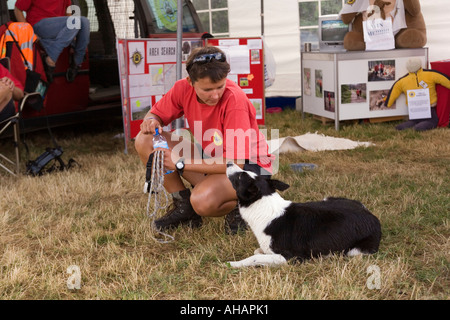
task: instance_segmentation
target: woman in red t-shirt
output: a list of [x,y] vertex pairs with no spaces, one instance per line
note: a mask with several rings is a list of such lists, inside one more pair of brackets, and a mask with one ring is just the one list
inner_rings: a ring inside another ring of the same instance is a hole
[[[146,164],[153,149],[152,137],[157,127],[161,133],[164,126],[184,115],[191,135],[197,143],[168,132],[162,133],[168,142],[170,150],[164,150],[165,169],[175,171],[165,176],[164,188],[173,195],[174,208],[161,218],[155,221],[156,228],[163,230],[183,224],[198,228],[202,223],[201,216],[217,217],[227,215],[225,224],[227,233],[236,233],[239,228],[245,229],[245,222],[240,218],[236,193],[226,175],[226,162],[231,160],[245,169],[260,174],[270,175],[272,171],[272,157],[268,152],[268,146],[264,136],[259,130],[256,120],[256,109],[239,86],[227,78],[230,68],[224,53],[218,48],[209,46],[194,50],[186,62],[187,77],[176,82],[163,98],[156,103],[146,115],[141,125],[141,132],[136,136],[135,147],[142,162]],[[181,176],[195,188],[191,190],[185,187]]]
[[14,101],[15,100],[17,101],[23,98],[24,94],[22,84],[10,74],[10,72],[2,65],[0,65],[0,122],[12,116],[16,113]]

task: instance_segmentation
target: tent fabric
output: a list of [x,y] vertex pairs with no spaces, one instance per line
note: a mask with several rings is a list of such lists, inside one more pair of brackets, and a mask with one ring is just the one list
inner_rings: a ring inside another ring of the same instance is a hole
[[[298,0],[264,0],[264,34],[266,43],[270,48],[277,64],[277,68],[275,80],[272,86],[266,89],[266,97],[284,96],[289,97],[296,97],[301,96],[301,74],[300,21],[298,5]],[[447,8],[449,0],[438,0],[428,1],[422,0],[420,2],[427,29],[427,46],[429,50],[429,61],[437,61],[450,59],[450,18]],[[261,35],[261,0],[228,0],[229,16],[229,27],[230,37],[252,37]]]

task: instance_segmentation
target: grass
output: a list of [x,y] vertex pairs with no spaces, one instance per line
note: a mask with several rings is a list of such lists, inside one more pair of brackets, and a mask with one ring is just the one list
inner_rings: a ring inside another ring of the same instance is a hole
[[[145,170],[132,148],[127,156],[123,151],[123,140],[112,138],[123,130],[120,120],[96,129],[88,126],[68,127],[54,130],[56,138],[65,151],[62,159],[74,158],[82,166],[65,172],[56,172],[36,178],[23,175],[15,178],[0,172],[0,299],[310,299],[450,299],[450,267],[449,259],[450,245],[450,130],[442,128],[422,133],[410,131],[396,132],[393,123],[343,125],[338,133],[333,125],[325,126],[308,116],[303,120],[298,112],[288,110],[278,114],[266,114],[266,129],[279,129],[280,137],[318,131],[326,135],[373,142],[375,146],[351,150],[281,154],[278,178],[292,186],[282,194],[286,198],[296,201],[318,200],[328,196],[344,196],[362,201],[381,220],[383,235],[379,252],[371,256],[349,258],[336,255],[329,258],[271,268],[262,267],[235,270],[228,267],[226,261],[246,258],[258,247],[252,232],[234,236],[224,235],[223,218],[205,219],[202,228],[195,230],[180,228],[172,233],[176,240],[168,244],[155,242],[149,226],[150,220],[146,215],[147,196],[142,193]],[[51,144],[47,131],[27,135],[31,158],[35,158]],[[67,281],[71,275],[66,271],[72,264],[80,267],[81,289],[68,289]],[[292,172],[289,164],[298,162],[316,163],[319,168],[305,173]],[[368,289],[374,265],[379,268],[380,289]],[[6,146],[6,141],[0,141],[2,151]]]

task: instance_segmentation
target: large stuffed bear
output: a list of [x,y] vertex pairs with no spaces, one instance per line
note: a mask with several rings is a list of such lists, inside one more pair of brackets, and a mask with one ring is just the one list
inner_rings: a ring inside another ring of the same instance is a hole
[[[363,20],[372,15],[375,11],[366,12],[369,5],[377,6],[381,9],[380,13],[382,18],[391,17],[395,23],[395,19],[402,19],[399,23],[401,28],[396,34],[394,27],[395,39],[395,44],[396,48],[419,48],[425,46],[427,41],[426,32],[426,25],[422,14],[419,0],[347,0],[340,14],[341,18],[344,23],[348,24],[352,23],[352,31],[348,32],[344,39],[344,49],[351,51],[360,51],[365,50],[365,46],[363,30]],[[404,8],[404,19],[402,14],[397,18],[396,8]]]

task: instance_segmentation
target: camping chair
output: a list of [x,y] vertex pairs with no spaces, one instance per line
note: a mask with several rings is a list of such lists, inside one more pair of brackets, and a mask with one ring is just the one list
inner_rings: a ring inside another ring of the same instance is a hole
[[[0,150],[0,167],[9,173],[13,175],[17,175],[20,171],[20,154],[19,150],[20,134],[20,129],[19,122],[21,113],[25,105],[35,98],[40,97],[40,93],[36,92],[32,93],[24,93],[24,97],[19,101],[18,105],[18,109],[16,113],[11,117],[0,122],[0,137],[4,137],[2,136],[5,135],[5,139],[9,139],[10,137],[8,129],[11,128],[13,129],[12,141],[14,149],[14,157],[12,157],[2,153],[2,150]],[[10,61],[8,57],[0,59],[0,63],[6,68],[10,71]]]

